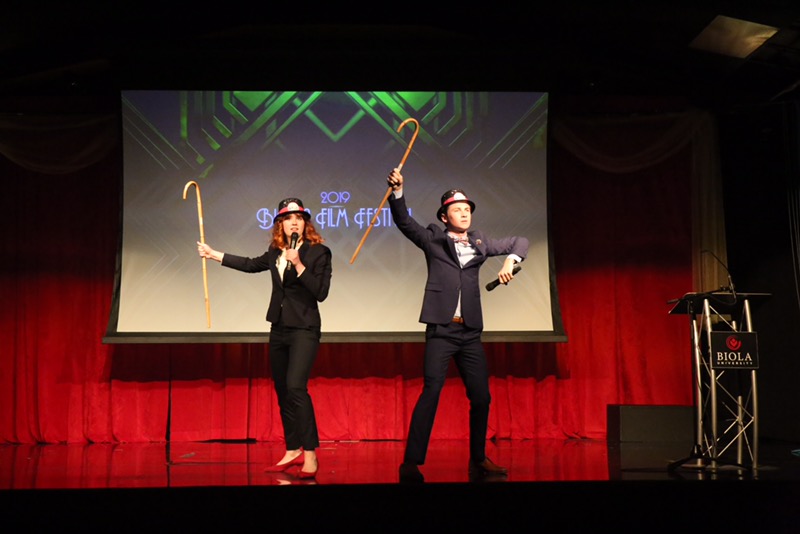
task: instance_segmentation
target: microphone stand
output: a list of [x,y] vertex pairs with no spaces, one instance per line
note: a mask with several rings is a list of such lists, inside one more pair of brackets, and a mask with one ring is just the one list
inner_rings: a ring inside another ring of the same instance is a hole
[[707,249],[703,249],[700,253],[708,253],[722,266],[725,271],[727,277],[728,285],[727,287],[723,286],[719,288],[719,291],[727,291],[731,293],[733,303],[736,303],[737,299],[735,289],[729,269],[727,265],[715,254],[711,250]]

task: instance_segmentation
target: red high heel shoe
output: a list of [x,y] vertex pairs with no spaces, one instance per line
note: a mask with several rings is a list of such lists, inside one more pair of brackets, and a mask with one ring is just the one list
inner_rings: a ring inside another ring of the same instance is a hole
[[304,461],[302,452],[301,454],[286,463],[273,465],[266,468],[264,472],[272,473],[276,473],[283,472],[295,465],[303,465]]
[[315,470],[312,472],[308,472],[303,470],[299,470],[296,476],[300,479],[311,479],[315,478],[319,468],[319,465],[317,461],[317,466]]

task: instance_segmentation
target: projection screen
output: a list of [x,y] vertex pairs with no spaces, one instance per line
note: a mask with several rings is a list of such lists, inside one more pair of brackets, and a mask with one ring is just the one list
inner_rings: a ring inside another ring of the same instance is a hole
[[434,224],[443,191],[459,187],[476,203],[472,226],[492,236],[523,235],[532,245],[520,272],[510,284],[487,291],[484,286],[496,278],[504,258],[490,258],[480,270],[486,341],[564,341],[548,233],[547,142],[548,95],[544,92],[223,91],[133,90],[121,92],[123,166],[122,217],[116,284],[105,343],[224,342],[260,342],[268,339],[269,323],[264,320],[272,283],[268,272],[246,275],[207,259],[205,267],[195,248],[202,228],[206,242],[219,251],[254,257],[266,252],[279,200],[294,196],[301,198],[315,226],[333,252],[333,273],[329,297],[320,304],[323,342],[424,341],[424,325],[418,322],[426,274],[425,256],[395,228],[387,203],[383,206],[354,262],[350,263],[387,190],[386,176],[402,159],[416,129],[412,122],[397,131],[404,119],[415,118],[420,126],[403,170],[406,200],[412,216],[422,225]]

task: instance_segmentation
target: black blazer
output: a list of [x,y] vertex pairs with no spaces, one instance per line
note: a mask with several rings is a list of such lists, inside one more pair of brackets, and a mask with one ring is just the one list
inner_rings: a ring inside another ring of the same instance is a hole
[[523,237],[489,238],[480,231],[467,231],[470,242],[476,249],[476,256],[462,268],[459,262],[454,243],[442,226],[434,224],[424,227],[418,223],[409,215],[404,196],[398,199],[392,194],[389,199],[390,206],[395,224],[403,234],[424,252],[427,264],[428,275],[425,287],[422,308],[419,321],[428,324],[446,324],[452,321],[458,302],[459,289],[461,293],[461,313],[466,325],[472,328],[482,329],[483,325],[479,281],[479,268],[489,257],[503,255],[515,254],[524,260],[527,256],[529,241]]
[[291,327],[322,327],[318,304],[326,299],[329,292],[332,273],[332,252],[327,246],[320,244],[313,245],[303,242],[298,250],[300,259],[306,268],[302,275],[298,277],[295,269],[286,272],[282,282],[276,263],[282,251],[271,246],[264,254],[256,258],[243,257],[225,253],[221,265],[243,272],[254,273],[270,270],[272,280],[272,293],[266,316],[267,321]]

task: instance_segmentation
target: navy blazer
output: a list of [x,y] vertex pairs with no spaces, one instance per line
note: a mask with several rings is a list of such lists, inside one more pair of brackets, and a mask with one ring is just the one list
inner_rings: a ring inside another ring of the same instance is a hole
[[295,269],[286,272],[282,282],[277,265],[277,261],[283,251],[271,246],[264,254],[256,258],[248,258],[225,253],[221,265],[243,272],[254,273],[270,270],[272,280],[272,293],[266,316],[266,320],[274,324],[280,321],[283,326],[296,327],[321,327],[321,320],[317,303],[324,301],[328,296],[332,271],[332,252],[327,246],[320,244],[313,245],[303,242],[298,249],[300,260],[306,268],[299,278]]
[[458,302],[459,290],[461,294],[461,315],[466,325],[472,328],[483,329],[483,324],[479,282],[479,268],[490,257],[504,255],[515,254],[524,260],[527,256],[529,243],[525,237],[510,237],[494,239],[488,237],[478,230],[468,231],[469,242],[476,248],[476,256],[462,268],[459,262],[454,242],[442,226],[433,223],[424,228],[409,215],[404,196],[398,199],[392,194],[389,199],[390,208],[395,224],[405,236],[424,252],[427,264],[427,278],[419,321],[428,324],[446,324],[452,321]]

